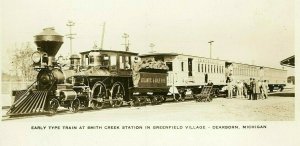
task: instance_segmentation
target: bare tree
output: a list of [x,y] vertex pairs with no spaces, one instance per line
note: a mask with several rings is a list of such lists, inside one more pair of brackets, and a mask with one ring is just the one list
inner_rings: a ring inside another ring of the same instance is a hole
[[11,62],[13,69],[14,74],[20,79],[23,81],[30,81],[34,80],[37,74],[37,72],[33,70],[31,56],[35,50],[34,50],[32,46],[28,41],[27,43],[23,43],[20,47],[21,48],[16,48],[16,51],[12,58],[12,62]]

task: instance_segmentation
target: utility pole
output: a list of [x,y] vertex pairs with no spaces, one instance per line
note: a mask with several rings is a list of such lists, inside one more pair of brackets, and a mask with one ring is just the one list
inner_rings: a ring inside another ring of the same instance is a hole
[[129,51],[129,39],[128,41],[129,35],[125,33],[124,33],[122,37],[123,37],[125,42],[124,43],[123,45],[125,46],[125,50],[128,51]]
[[210,58],[212,58],[212,43],[215,41],[211,41],[207,42],[210,44]]
[[104,37],[105,29],[105,21],[102,26],[102,32],[101,43],[100,50],[104,49],[103,48]]
[[154,43],[150,43],[149,47],[151,48],[151,53],[152,53],[156,52],[154,50],[155,44]]
[[75,22],[74,22],[70,20],[69,20],[66,25],[69,27],[69,34],[65,35],[68,36],[66,37],[70,39],[70,54],[71,56],[73,52],[72,51],[72,39],[74,39],[74,37],[73,36],[77,34],[72,33],[72,28],[75,24]]

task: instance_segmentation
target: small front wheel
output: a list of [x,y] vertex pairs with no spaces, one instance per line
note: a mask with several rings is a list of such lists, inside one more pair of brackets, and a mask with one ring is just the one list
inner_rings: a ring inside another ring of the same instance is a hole
[[78,112],[80,106],[80,102],[79,99],[75,98],[77,99],[74,99],[71,103],[70,111],[75,113]]
[[59,106],[59,103],[57,99],[53,98],[52,98],[49,103],[49,109],[50,115],[52,115],[56,113]]

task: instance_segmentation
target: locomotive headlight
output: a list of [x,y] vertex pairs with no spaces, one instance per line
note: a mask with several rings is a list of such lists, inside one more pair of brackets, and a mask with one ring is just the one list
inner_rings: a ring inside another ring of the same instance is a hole
[[32,60],[35,64],[36,63],[40,62],[41,58],[41,56],[39,52],[34,52],[32,55]]

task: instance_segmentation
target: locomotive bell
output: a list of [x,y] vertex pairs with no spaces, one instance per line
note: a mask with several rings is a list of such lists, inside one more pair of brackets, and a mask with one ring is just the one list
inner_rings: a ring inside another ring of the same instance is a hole
[[53,27],[49,27],[51,28],[46,28],[42,30],[44,31],[35,36],[35,44],[37,45],[38,49],[38,51],[44,52],[48,54],[49,58],[48,65],[52,65],[52,61],[53,61],[55,56],[63,43],[63,36],[58,34]]

